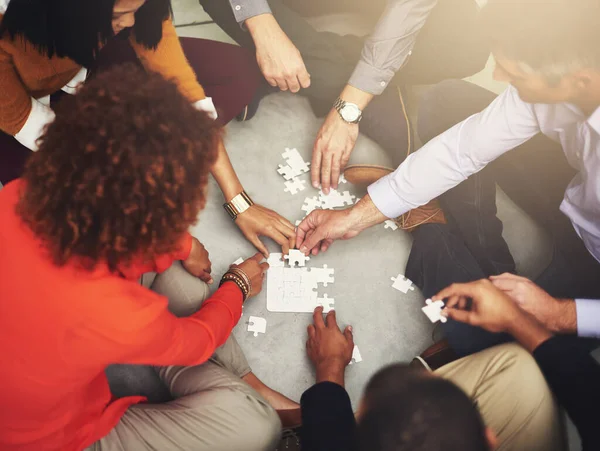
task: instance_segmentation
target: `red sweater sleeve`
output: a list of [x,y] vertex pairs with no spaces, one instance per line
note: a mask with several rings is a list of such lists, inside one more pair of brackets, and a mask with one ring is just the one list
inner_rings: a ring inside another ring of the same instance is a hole
[[92,317],[84,324],[71,331],[65,339],[67,354],[77,362],[100,359],[109,363],[147,364],[164,366],[169,365],[195,365],[205,362],[226,340],[241,316],[242,294],[238,287],[231,282],[225,284],[206,300],[199,311],[190,317],[177,318],[167,310],[167,303],[165,298],[132,283],[130,296],[115,298],[104,304],[103,310]]

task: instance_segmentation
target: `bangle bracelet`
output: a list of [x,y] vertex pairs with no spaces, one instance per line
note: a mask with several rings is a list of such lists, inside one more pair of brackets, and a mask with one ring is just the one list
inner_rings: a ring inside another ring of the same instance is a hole
[[243,294],[243,302],[247,299],[250,293],[248,286],[245,282],[239,275],[228,272],[223,275],[219,286],[221,286],[226,282],[230,281],[235,283]]
[[252,284],[250,279],[246,273],[241,269],[237,267],[229,268],[228,272],[237,275],[243,279],[247,286],[249,292],[252,292]]

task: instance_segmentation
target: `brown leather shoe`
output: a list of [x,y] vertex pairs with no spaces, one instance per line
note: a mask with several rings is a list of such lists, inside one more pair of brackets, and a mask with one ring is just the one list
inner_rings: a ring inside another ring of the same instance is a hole
[[[444,224],[447,222],[445,216],[436,198],[425,205],[410,211],[399,217],[394,219],[394,222],[403,230],[410,232],[420,225],[430,223],[437,223]],[[393,169],[384,166],[363,164],[355,164],[347,167],[344,172],[344,176],[346,180],[354,185],[365,187],[373,183],[381,178],[393,172]]]
[[414,358],[410,365],[412,367],[419,367],[424,368],[430,371],[434,371],[449,363],[459,359],[459,357],[451,348],[447,340],[444,339],[436,343],[427,349],[419,356]]

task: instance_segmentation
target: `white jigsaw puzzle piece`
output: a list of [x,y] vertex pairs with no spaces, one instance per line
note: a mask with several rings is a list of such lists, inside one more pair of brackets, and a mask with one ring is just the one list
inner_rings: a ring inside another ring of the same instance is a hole
[[253,316],[250,316],[248,322],[248,332],[254,332],[254,336],[257,337],[259,333],[266,333],[266,326],[267,322],[265,318]]
[[398,225],[392,220],[386,220],[384,223],[384,228],[387,229],[396,230],[398,229]]
[[352,356],[352,360],[351,360],[350,364],[357,363],[361,362],[363,360],[358,347],[357,345],[354,345]]
[[241,257],[239,258],[233,262],[233,264],[238,265],[239,265],[244,262],[244,259]]
[[432,323],[439,321],[443,323],[447,321],[446,317],[441,315],[441,311],[444,309],[445,305],[442,300],[435,301],[435,302],[430,299],[426,299],[426,306],[421,309],[427,316]]
[[412,281],[411,281],[404,276],[400,274],[395,278],[393,277],[390,279],[395,282],[392,285],[392,287],[404,293],[405,294],[407,294],[409,290],[414,291],[414,287],[412,285]]
[[300,250],[294,249],[290,249],[288,255],[284,255],[283,258],[287,260],[290,267],[296,267],[296,263],[299,267],[305,267],[306,261],[310,260],[310,257],[305,255]]
[[322,283],[326,288],[329,283],[334,283],[335,281],[334,275],[335,271],[333,268],[328,268],[327,264],[322,266],[324,267],[320,268],[314,267],[315,268],[310,268],[308,273],[306,277],[310,277],[314,279],[315,284]]
[[291,171],[292,177],[295,177],[309,171],[309,167],[310,163],[305,162],[300,154],[297,149],[286,148],[284,153],[282,153],[282,157],[286,160],[287,165]]
[[318,306],[322,306],[323,307],[323,311],[324,313],[328,313],[330,311],[335,309],[334,304],[335,304],[335,300],[333,298],[329,298],[327,294],[324,294],[322,298],[317,298],[317,302]]
[[338,190],[331,188],[329,194],[325,195],[321,189],[319,192],[319,200],[321,201],[321,205],[323,209],[330,209],[352,205],[354,204],[355,196],[348,191],[340,192]]
[[339,177],[339,179],[338,184],[347,183],[347,181],[344,175],[345,174],[341,174]]
[[313,196],[315,197],[309,197],[305,198],[304,203],[304,205],[300,208],[307,213],[305,214],[307,215],[309,214],[316,209],[319,209],[321,206],[321,202],[317,196]]
[[283,255],[282,253],[270,253],[269,257],[268,257],[267,261],[270,267],[270,268],[279,267],[284,267],[286,262],[282,259]]
[[278,168],[277,172],[284,177],[285,180],[290,180],[292,179],[298,175],[295,170],[288,165],[279,165]]
[[284,182],[286,188],[284,190],[285,192],[289,192],[290,194],[294,195],[300,191],[301,191],[305,190],[305,186],[306,182],[305,180],[304,180],[295,179]]

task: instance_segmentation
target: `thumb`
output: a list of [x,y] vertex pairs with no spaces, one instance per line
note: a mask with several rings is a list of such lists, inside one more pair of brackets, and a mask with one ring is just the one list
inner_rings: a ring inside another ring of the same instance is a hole
[[313,229],[312,233],[308,234],[305,239],[301,246],[300,251],[306,254],[318,245],[326,237],[326,233],[323,226],[318,225]]
[[352,348],[354,347],[354,343],[353,336],[352,328],[351,326],[347,326],[344,331],[343,333],[346,339],[346,340]]

